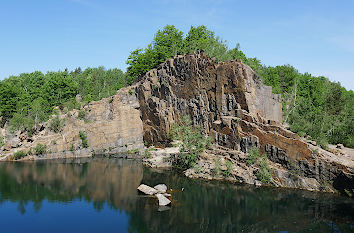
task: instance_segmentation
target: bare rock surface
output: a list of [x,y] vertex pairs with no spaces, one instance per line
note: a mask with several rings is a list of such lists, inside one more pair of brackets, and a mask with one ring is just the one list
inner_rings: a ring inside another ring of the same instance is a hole
[[155,186],[154,185],[154,189],[155,189],[160,193],[165,193],[167,190],[167,186],[164,184],[159,184]]
[[[0,149],[0,160],[11,160],[14,153],[21,150],[27,153],[34,150],[37,144],[43,144],[47,146],[47,151],[44,155],[38,156],[27,156],[23,160],[34,159],[47,159],[77,157],[89,157],[95,154],[109,154],[124,153],[136,150],[144,150],[143,137],[143,126],[140,118],[139,103],[137,98],[134,93],[134,87],[127,87],[119,90],[114,96],[97,101],[91,102],[82,109],[85,113],[84,119],[79,119],[79,110],[74,110],[65,114],[60,115],[60,118],[65,120],[65,125],[59,133],[51,131],[49,122],[44,123],[40,128],[41,129],[29,138],[25,133],[18,132],[13,135],[7,130],[1,133],[6,135],[7,141],[5,146]],[[83,147],[79,134],[80,130],[87,135],[88,144],[88,148]]]
[[148,195],[153,195],[159,192],[158,191],[158,190],[155,189],[147,185],[143,184],[141,184],[137,189],[141,192]]
[[143,161],[147,166],[158,168],[168,168],[173,166],[172,161],[173,163],[173,158],[179,154],[179,147],[169,147],[161,149],[157,149],[153,151],[149,151],[149,149],[147,149],[148,153],[150,154],[148,158],[144,158]]
[[157,197],[159,202],[159,206],[165,206],[170,204],[172,202],[162,194],[156,194],[155,196]]

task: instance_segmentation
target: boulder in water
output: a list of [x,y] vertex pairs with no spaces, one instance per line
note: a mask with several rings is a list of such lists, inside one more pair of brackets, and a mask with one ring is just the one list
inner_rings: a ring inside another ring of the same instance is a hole
[[155,189],[160,193],[165,193],[167,190],[167,186],[164,184],[159,184],[155,186],[154,185],[154,189]]
[[141,192],[142,192],[148,195],[152,195],[157,193],[159,192],[155,189],[151,187],[144,184],[141,184],[137,189]]
[[165,206],[170,204],[172,202],[162,194],[156,194],[156,198],[157,197],[159,202],[159,206]]

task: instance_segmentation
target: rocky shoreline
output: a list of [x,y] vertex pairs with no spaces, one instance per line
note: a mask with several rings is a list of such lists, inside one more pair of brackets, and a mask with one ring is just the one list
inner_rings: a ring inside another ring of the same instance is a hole
[[[330,184],[320,183],[315,179],[301,176],[297,171],[290,171],[275,163],[270,161],[269,165],[272,173],[272,179],[270,183],[262,183],[258,178],[256,174],[259,169],[256,165],[247,165],[247,154],[239,151],[226,151],[221,148],[217,148],[215,147],[211,148],[202,153],[199,160],[195,166],[183,171],[184,175],[190,178],[210,180],[219,180],[238,183],[242,183],[260,186],[269,186],[302,189],[310,191],[337,192]],[[164,169],[176,167],[176,159],[179,154],[179,147],[169,147],[171,148],[157,149],[152,149],[144,159],[143,157],[143,164],[148,167]]]

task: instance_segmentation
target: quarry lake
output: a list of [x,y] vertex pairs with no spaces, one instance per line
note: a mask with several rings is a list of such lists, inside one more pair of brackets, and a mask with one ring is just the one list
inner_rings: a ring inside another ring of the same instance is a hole
[[[161,171],[143,167],[140,161],[97,157],[84,159],[32,162],[0,163],[0,232],[37,232],[136,232],[354,232],[354,200],[336,195],[288,189],[269,188],[189,179],[176,170]],[[164,182],[172,192],[172,206],[160,209],[155,199],[138,193],[136,188],[142,183],[152,186]]]

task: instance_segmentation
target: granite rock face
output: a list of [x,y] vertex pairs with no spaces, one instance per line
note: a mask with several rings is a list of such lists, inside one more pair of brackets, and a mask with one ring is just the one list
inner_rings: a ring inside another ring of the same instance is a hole
[[[189,115],[194,125],[202,127],[204,133],[212,137],[215,144],[226,151],[231,150],[246,153],[252,147],[258,147],[261,153],[266,154],[269,160],[279,167],[276,177],[280,186],[306,188],[309,183],[300,182],[289,185],[288,173],[279,172],[294,170],[301,177],[317,184],[332,183],[334,187],[340,190],[354,188],[354,157],[340,157],[309,144],[294,133],[282,127],[282,108],[280,96],[272,93],[271,87],[265,86],[251,68],[239,61],[230,61],[217,63],[203,53],[181,56],[177,56],[163,63],[157,68],[146,73],[136,87],[136,91],[140,102],[141,117],[144,128],[144,140],[150,144],[163,147],[169,145],[168,133],[172,125],[177,122],[185,115]],[[320,185],[315,186],[315,191]]]
[[[140,118],[139,103],[133,91],[135,87],[128,87],[119,90],[114,96],[97,101],[91,102],[82,109],[85,113],[84,119],[80,119],[78,110],[74,110],[65,114],[61,114],[60,118],[65,119],[65,124],[60,133],[56,133],[50,130],[50,122],[44,123],[40,128],[40,130],[30,137],[24,132],[18,132],[13,136],[6,130],[7,143],[4,147],[0,148],[0,160],[11,160],[13,154],[17,151],[22,150],[26,152],[34,149],[36,145],[40,143],[47,146],[47,153],[39,156],[28,156],[23,159],[50,159],[61,158],[84,157],[89,157],[95,154],[113,154],[136,150],[141,150],[144,148],[143,139],[143,126]],[[84,148],[79,133],[81,130],[87,137],[89,148]]]

